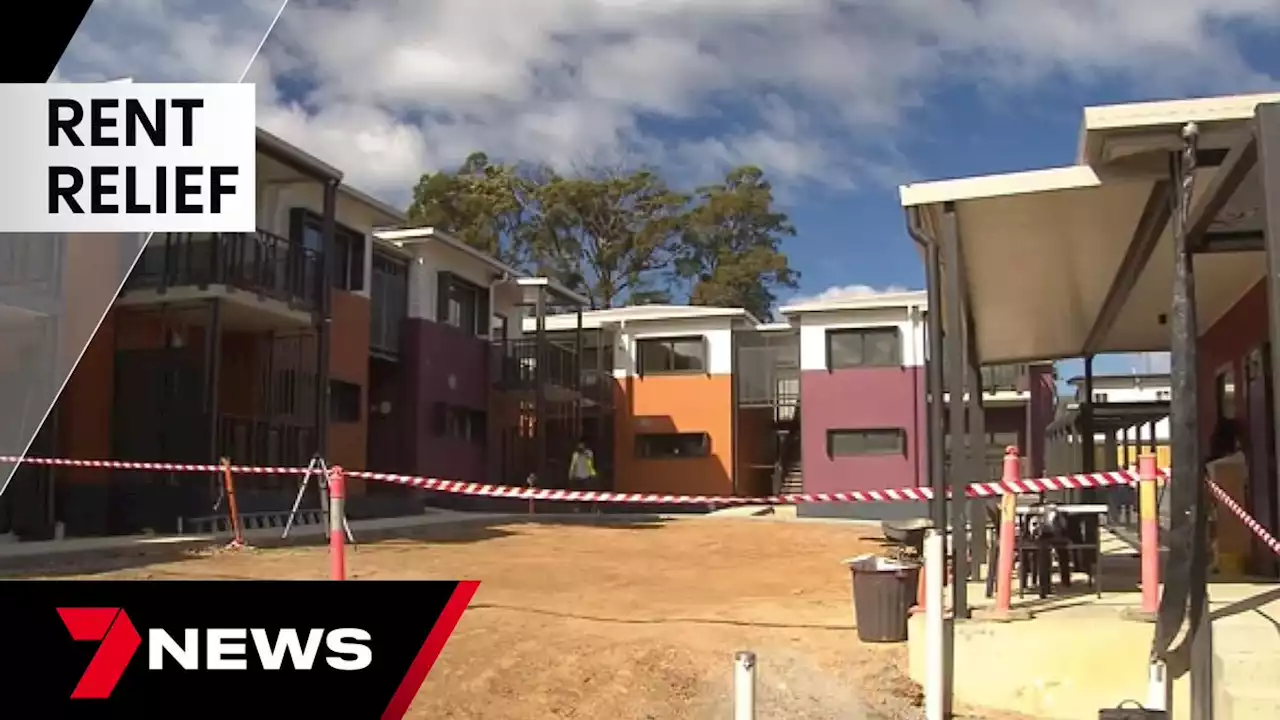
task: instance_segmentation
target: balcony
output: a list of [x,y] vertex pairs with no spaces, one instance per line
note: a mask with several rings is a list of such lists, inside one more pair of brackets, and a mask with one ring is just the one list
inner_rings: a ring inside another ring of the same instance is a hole
[[125,290],[149,290],[164,292],[171,288],[184,287],[207,288],[212,285],[220,285],[252,293],[288,304],[290,308],[311,311],[318,309],[322,295],[321,252],[291,243],[288,239],[261,230],[255,233],[177,233],[157,234],[143,253],[125,285]]
[[538,372],[538,360],[537,341],[532,338],[521,338],[494,343],[491,348],[491,383],[498,389],[511,392],[531,392],[539,385],[549,389],[549,398],[556,400],[572,400],[580,397],[594,404],[608,407],[612,405],[614,397],[611,370],[585,366],[595,364],[594,350],[584,347],[584,358],[581,362],[573,350],[559,343],[547,342],[542,349],[542,373]]

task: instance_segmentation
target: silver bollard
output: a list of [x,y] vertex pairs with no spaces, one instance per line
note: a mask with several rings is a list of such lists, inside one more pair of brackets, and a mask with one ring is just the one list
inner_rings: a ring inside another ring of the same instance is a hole
[[746,651],[741,651],[735,654],[734,673],[734,720],[755,720],[756,716],[755,707],[756,674],[756,656],[754,652]]

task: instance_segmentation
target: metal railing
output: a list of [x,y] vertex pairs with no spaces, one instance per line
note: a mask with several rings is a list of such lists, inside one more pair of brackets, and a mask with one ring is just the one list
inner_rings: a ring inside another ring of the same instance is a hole
[[163,289],[171,287],[223,284],[276,299],[309,310],[318,308],[323,289],[321,273],[321,252],[294,243],[283,237],[260,230],[255,233],[173,233],[157,234],[142,255],[126,283],[126,289]]

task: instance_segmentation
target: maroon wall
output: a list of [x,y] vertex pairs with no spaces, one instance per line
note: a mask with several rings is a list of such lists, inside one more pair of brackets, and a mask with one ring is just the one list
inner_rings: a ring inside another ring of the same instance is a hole
[[[897,488],[918,485],[925,479],[926,450],[926,424],[923,367],[804,371],[800,376],[803,480],[806,493]],[[829,429],[855,429],[904,428],[907,434],[907,453],[902,456],[875,456],[832,459],[827,453],[826,436]]]
[[[488,350],[485,342],[448,325],[417,319],[409,319],[405,321],[403,368],[404,396],[400,402],[413,408],[403,416],[404,457],[412,473],[445,479],[487,483],[485,442],[437,436],[434,418],[436,403],[441,402],[487,412],[489,408]],[[451,374],[455,381],[452,388],[448,380]]]
[[[801,376],[802,452],[805,492],[829,492],[909,487],[927,484],[927,424],[924,367],[805,371]],[[985,431],[1018,433],[1018,448],[1030,459],[1028,471],[1036,475],[1042,474],[1045,446],[1044,430],[1054,417],[1055,388],[1052,365],[1031,367],[1030,400],[1024,405],[985,408]],[[902,428],[907,431],[907,453],[903,456],[883,457],[829,458],[825,440],[828,429]]]

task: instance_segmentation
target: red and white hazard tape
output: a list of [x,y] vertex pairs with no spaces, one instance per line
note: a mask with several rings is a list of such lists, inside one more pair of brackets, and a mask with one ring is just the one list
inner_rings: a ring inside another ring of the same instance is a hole
[[[865,503],[923,501],[933,498],[932,488],[924,487],[828,493],[807,493],[744,497],[737,496],[686,495],[550,489],[493,485],[396,474],[361,471],[346,471],[346,477],[403,485],[433,491],[474,496],[527,500],[570,502],[694,505]],[[966,496],[982,498],[999,496],[1007,492],[1020,494],[1133,485],[1138,479],[1137,472],[1124,470],[972,484],[966,490]],[[0,463],[24,462],[35,465],[163,472],[202,473],[223,471],[220,465],[73,459],[6,456],[0,455]],[[304,474],[308,469],[300,467],[267,467],[232,465],[229,469],[236,474]],[[1160,469],[1160,475],[1167,477],[1168,469]]]
[[1252,517],[1220,487],[1210,480],[1206,479],[1209,488],[1218,502],[1229,510],[1275,554],[1280,557],[1280,542],[1274,537],[1259,523]]

